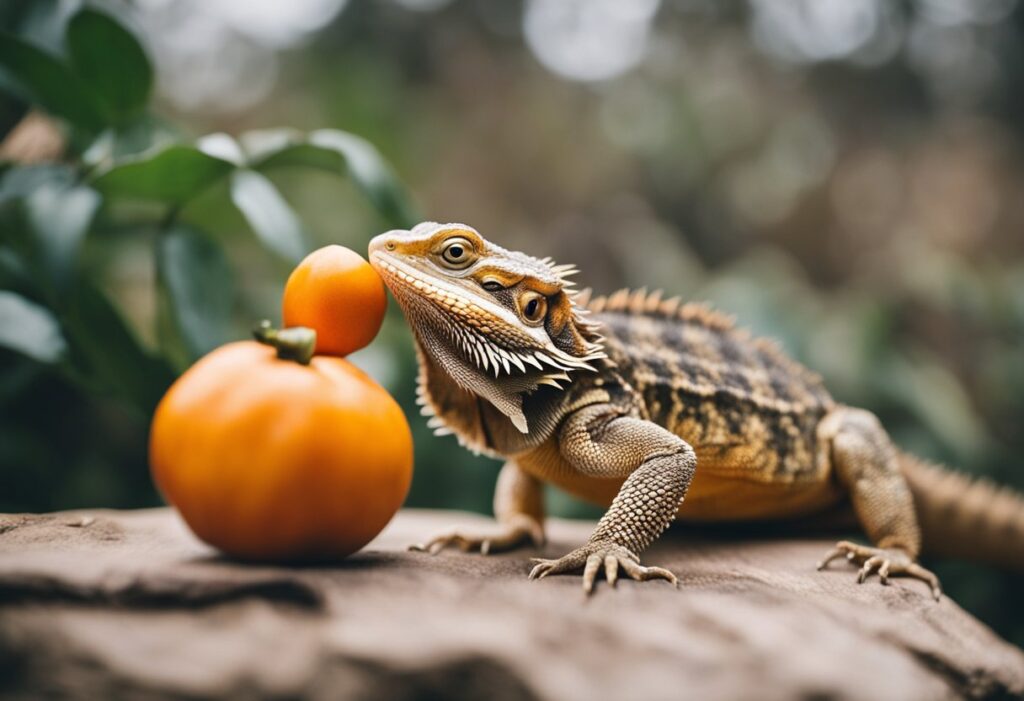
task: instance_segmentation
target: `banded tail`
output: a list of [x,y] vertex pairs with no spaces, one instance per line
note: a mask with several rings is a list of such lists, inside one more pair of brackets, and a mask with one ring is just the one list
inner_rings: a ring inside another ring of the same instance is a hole
[[1007,488],[944,469],[905,453],[900,453],[900,465],[912,492],[922,532],[924,553],[988,563],[1003,568],[1024,572],[1024,497]]

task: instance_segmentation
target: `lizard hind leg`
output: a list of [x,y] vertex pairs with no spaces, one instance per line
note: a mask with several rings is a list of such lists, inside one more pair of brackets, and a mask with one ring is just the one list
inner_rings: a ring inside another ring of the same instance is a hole
[[937,600],[941,593],[938,577],[915,562],[920,550],[921,537],[911,492],[899,468],[898,455],[887,434],[875,416],[867,411],[840,406],[830,412],[822,422],[820,431],[830,448],[831,458],[838,478],[848,491],[859,522],[875,546],[867,546],[841,540],[817,566],[822,570],[833,560],[843,557],[860,567],[857,581],[862,583],[876,572],[882,584],[888,584],[890,576],[906,576],[924,580]]

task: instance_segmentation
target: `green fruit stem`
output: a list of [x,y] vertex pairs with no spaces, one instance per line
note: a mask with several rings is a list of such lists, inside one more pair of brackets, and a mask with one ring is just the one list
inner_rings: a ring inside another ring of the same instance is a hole
[[259,342],[275,348],[279,359],[297,362],[303,365],[308,365],[314,354],[316,343],[316,330],[302,326],[279,329],[274,328],[269,320],[263,320],[253,331],[254,338]]

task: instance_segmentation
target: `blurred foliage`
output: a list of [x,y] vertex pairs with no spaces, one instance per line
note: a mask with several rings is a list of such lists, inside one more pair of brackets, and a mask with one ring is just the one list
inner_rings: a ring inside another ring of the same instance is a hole
[[[1024,11],[1016,0],[727,0],[522,0],[292,0],[287,3],[238,3],[231,0],[147,0],[132,4],[11,0],[0,7],[0,155],[6,162],[0,180],[0,511],[154,504],[144,456],[148,413],[172,377],[210,347],[245,335],[252,319],[277,316],[284,276],[303,251],[334,241],[362,250],[373,233],[412,221],[415,210],[381,154],[403,175],[432,219],[464,221],[505,245],[579,265],[583,282],[602,290],[641,285],[712,302],[822,373],[838,400],[876,411],[901,447],[1024,490],[1024,148]],[[412,402],[415,365],[409,332],[393,308],[377,341],[354,358],[395,394],[411,416],[418,462],[409,504],[488,511],[497,465],[429,435]],[[1023,580],[969,565],[935,562],[949,594],[1018,644],[1024,644]],[[552,491],[551,513],[594,516],[596,510]]]
[[[6,137],[6,162],[0,178],[0,258],[4,289],[0,291],[0,346],[5,361],[1,399],[4,408],[1,509],[54,508],[79,502],[118,505],[152,503],[154,495],[137,469],[147,421],[160,397],[178,373],[206,352],[239,335],[234,313],[236,297],[232,267],[217,234],[189,221],[190,208],[199,197],[223,182],[229,198],[261,243],[287,270],[310,250],[309,238],[298,216],[265,173],[285,166],[325,170],[350,178],[386,225],[408,226],[415,222],[406,193],[375,148],[359,136],[326,128],[304,134],[291,129],[264,129],[233,136],[217,132],[191,142],[174,137],[174,130],[147,111],[153,83],[153,67],[136,36],[111,15],[87,6],[67,13],[67,3],[23,3],[20,14],[7,7],[7,30],[0,34],[0,76],[9,110],[26,116]],[[110,248],[131,239],[133,246],[149,248],[149,260],[134,260],[153,269],[153,347],[143,342],[104,288],[109,274]],[[104,428],[78,437],[100,445],[69,450],[52,439],[61,433],[60,419],[75,423],[74,414],[47,414],[46,405],[68,393],[85,406],[110,407],[125,434],[129,453],[97,475],[97,455],[104,455]],[[33,43],[30,32],[18,33],[18,27],[40,22],[64,28],[58,52]],[[137,465],[129,488],[117,487],[116,464],[126,458]],[[55,146],[43,163],[33,163],[39,141]],[[61,486],[107,479],[76,494]],[[49,383],[64,383],[59,392],[39,393]],[[41,484],[33,468],[56,478]],[[42,118],[34,110],[43,110],[58,121]]]

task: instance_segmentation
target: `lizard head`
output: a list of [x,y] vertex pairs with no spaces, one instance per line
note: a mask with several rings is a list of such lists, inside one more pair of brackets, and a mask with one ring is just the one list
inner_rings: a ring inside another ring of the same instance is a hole
[[605,357],[597,333],[573,302],[574,293],[568,278],[575,269],[505,249],[484,239],[476,230],[461,224],[422,223],[410,230],[394,230],[375,237],[369,245],[369,259],[402,308],[412,328],[420,351],[458,386],[491,402],[523,433],[529,431],[522,409],[522,396],[545,384],[560,388],[572,372],[593,370],[593,362]]

